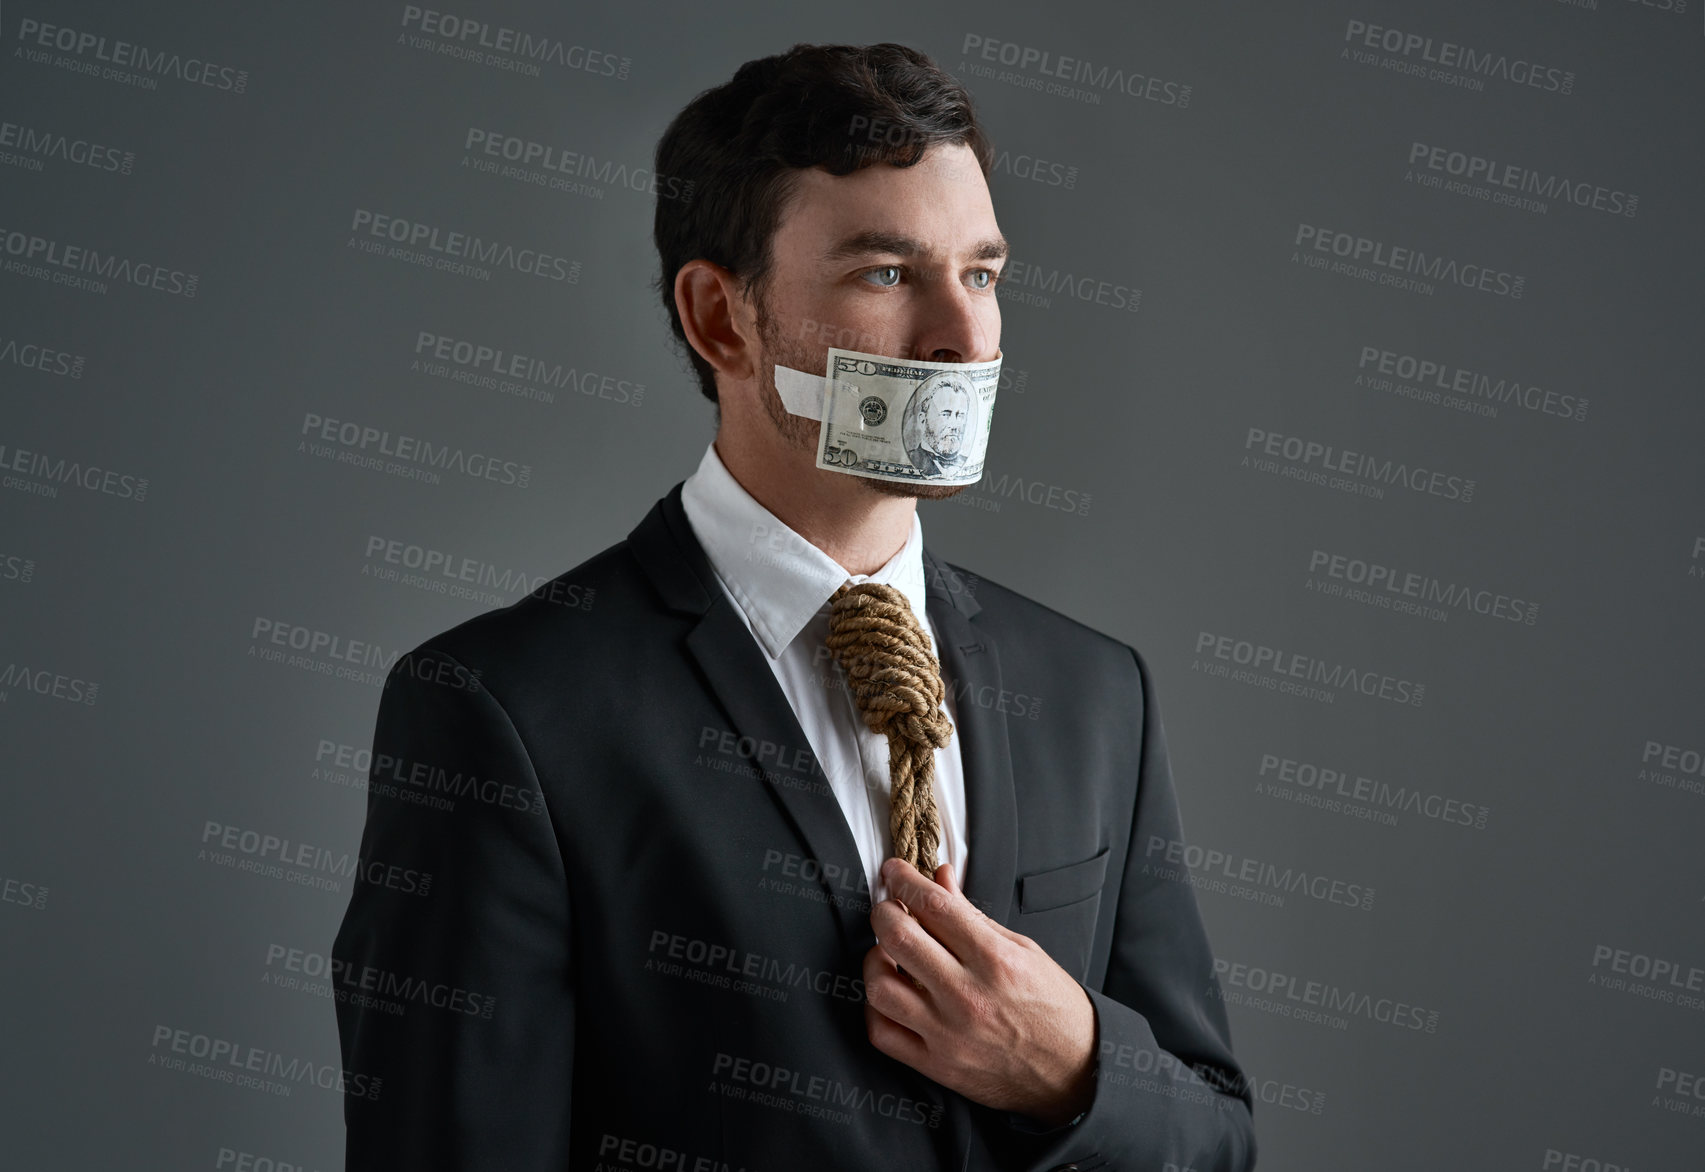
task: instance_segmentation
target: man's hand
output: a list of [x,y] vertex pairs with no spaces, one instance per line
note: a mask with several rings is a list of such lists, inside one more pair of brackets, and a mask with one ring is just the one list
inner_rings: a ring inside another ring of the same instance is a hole
[[866,955],[863,966],[868,1038],[876,1048],[980,1105],[1024,1114],[1049,1127],[1067,1122],[1092,1102],[1097,1026],[1094,1007],[1081,986],[1034,941],[990,919],[965,898],[946,863],[937,868],[933,882],[905,860],[889,858],[881,872],[891,896],[875,906],[869,919],[879,941]]

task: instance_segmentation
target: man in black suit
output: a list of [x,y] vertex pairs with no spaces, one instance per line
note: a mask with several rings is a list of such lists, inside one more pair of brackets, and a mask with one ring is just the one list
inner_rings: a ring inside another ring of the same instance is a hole
[[[345,1100],[349,1172],[383,1169],[953,1169],[1243,1172],[1254,1165],[1250,1088],[1234,1057],[1206,935],[1190,888],[1146,866],[1154,845],[1182,837],[1163,730],[1146,664],[1134,649],[936,557],[922,542],[915,502],[960,491],[816,468],[817,423],[783,407],[773,369],[822,370],[831,335],[850,329],[868,351],[940,362],[984,363],[999,353],[998,273],[1006,253],[985,184],[994,157],[961,87],[920,53],[889,46],[804,46],[749,64],[679,114],[658,146],[656,171],[694,182],[691,201],[658,201],[662,299],[717,415],[718,432],[695,476],[675,485],[627,536],[517,603],[433,636],[395,664],[379,709],[362,855],[432,874],[429,897],[358,885],[332,949],[345,1068],[381,1080],[379,1093]],[[843,578],[891,583],[913,600],[952,699],[953,740],[935,753],[943,832],[933,876],[884,855],[889,764],[848,721],[840,667],[818,651],[831,595]]]

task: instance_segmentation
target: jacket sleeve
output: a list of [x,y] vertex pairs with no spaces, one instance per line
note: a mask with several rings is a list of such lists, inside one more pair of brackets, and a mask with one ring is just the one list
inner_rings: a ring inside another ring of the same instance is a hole
[[[562,852],[529,756],[504,708],[463,663],[424,646],[398,660],[387,677],[376,726],[357,881],[331,951],[335,1006],[344,1069],[366,1077],[367,1095],[345,1094],[347,1172],[497,1172],[555,1172],[567,1166],[575,1025],[570,912]],[[395,880],[412,871],[412,884]]]
[[1147,664],[1131,648],[1141,686],[1142,746],[1135,806],[1105,979],[1100,990],[1084,986],[1097,1020],[1097,1066],[1092,1106],[1074,1121],[1046,1131],[1020,1114],[1002,1113],[1018,1161],[1012,1168],[1042,1172],[1070,1163],[1082,1170],[1192,1170],[1196,1172],[1247,1172],[1255,1163],[1251,1089],[1232,1052],[1229,1027],[1206,933],[1190,884],[1160,877],[1144,866],[1149,842],[1181,840],[1181,823],[1162,724]]

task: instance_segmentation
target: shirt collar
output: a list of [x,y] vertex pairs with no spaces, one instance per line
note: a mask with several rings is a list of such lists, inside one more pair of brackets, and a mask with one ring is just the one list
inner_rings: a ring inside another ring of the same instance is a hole
[[828,613],[829,598],[845,581],[889,584],[902,592],[921,623],[928,629],[920,520],[914,509],[911,531],[904,546],[872,575],[852,574],[762,506],[725,467],[711,441],[697,468],[683,483],[682,502],[686,515],[712,566],[745,615],[752,630],[771,659],[776,659],[815,616]]

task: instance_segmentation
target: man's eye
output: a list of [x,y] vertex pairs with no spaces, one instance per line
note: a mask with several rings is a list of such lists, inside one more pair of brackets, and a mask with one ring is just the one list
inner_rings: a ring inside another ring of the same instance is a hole
[[[973,276],[975,289],[986,289],[997,283],[999,279],[999,274],[991,269],[976,270]],[[984,278],[978,281],[978,277]]]
[[875,274],[894,273],[893,281],[881,280],[876,280],[871,283],[886,287],[891,287],[898,282],[901,269],[897,266],[886,266],[866,272],[864,276],[867,280]]

